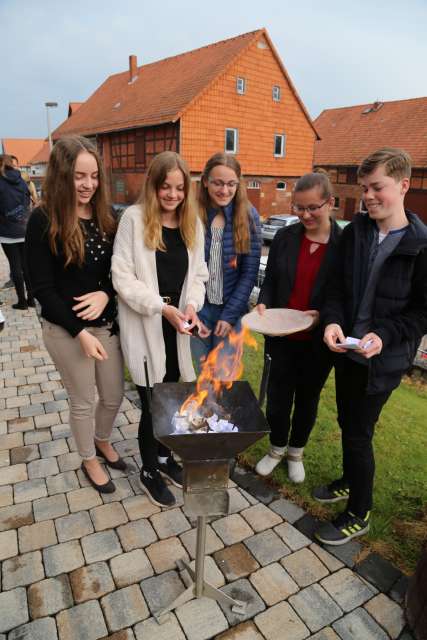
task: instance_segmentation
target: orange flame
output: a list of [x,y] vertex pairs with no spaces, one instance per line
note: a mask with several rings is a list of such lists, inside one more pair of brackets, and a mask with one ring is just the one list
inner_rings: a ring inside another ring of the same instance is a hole
[[217,347],[210,352],[202,365],[201,372],[197,380],[195,392],[188,397],[181,406],[180,411],[181,415],[187,412],[194,413],[198,408],[202,406],[210,395],[219,396],[224,388],[228,389],[232,387],[233,381],[241,377],[244,369],[242,360],[244,345],[257,349],[258,345],[255,339],[248,328],[242,327],[240,331],[236,332],[233,328],[228,337],[228,345],[222,340]]
[[236,269],[237,267],[237,256],[233,256],[230,260],[229,264],[231,268]]

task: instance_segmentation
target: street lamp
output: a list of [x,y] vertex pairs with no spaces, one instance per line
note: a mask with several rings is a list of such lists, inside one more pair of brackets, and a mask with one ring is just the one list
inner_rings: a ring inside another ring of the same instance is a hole
[[58,103],[56,102],[45,102],[45,104],[47,115],[47,120],[48,136],[50,151],[52,148],[51,128],[50,121],[50,117],[49,108],[53,108],[58,107]]

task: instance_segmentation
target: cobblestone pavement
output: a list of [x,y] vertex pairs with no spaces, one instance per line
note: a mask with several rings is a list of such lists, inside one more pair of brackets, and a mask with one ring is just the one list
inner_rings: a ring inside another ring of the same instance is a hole
[[[247,472],[238,468],[230,485],[231,513],[208,524],[206,578],[215,586],[248,604],[244,618],[206,598],[191,601],[176,609],[165,624],[159,626],[152,613],[168,604],[186,588],[175,562],[180,558],[195,559],[195,527],[183,513],[181,500],[176,508],[163,511],[152,505],[142,491],[138,478],[139,456],[136,436],[139,411],[132,403],[136,393],[128,387],[112,436],[117,450],[134,468],[129,475],[111,472],[118,491],[102,496],[89,486],[79,469],[80,461],[68,424],[67,394],[42,342],[40,327],[35,311],[15,311],[10,306],[15,298],[13,290],[0,291],[6,323],[0,339],[0,640],[94,640],[107,637],[116,640],[282,640],[335,640],[411,639],[405,627],[402,605],[407,579],[391,565],[374,554],[355,565],[361,546],[355,543],[327,551],[312,542],[313,519]],[[0,282],[8,279],[3,257],[0,262]]]

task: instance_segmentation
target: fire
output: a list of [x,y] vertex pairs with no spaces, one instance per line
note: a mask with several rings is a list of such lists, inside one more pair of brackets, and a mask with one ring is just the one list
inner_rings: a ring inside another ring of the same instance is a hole
[[237,267],[237,256],[233,256],[230,260],[229,264],[231,268],[236,269]]
[[218,398],[224,388],[230,389],[234,380],[240,379],[244,369],[242,360],[244,345],[257,349],[258,345],[248,328],[242,327],[240,331],[232,330],[228,337],[228,343],[221,341],[217,347],[210,352],[202,365],[201,372],[197,380],[195,392],[184,401],[179,411],[180,415],[186,413],[195,414],[209,397]]

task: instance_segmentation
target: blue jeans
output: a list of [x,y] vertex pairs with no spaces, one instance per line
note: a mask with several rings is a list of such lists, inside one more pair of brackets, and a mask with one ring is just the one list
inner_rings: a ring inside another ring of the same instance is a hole
[[[195,336],[191,338],[191,351],[194,362],[195,371],[197,375],[200,373],[201,365],[201,360],[204,360],[210,352],[222,342],[224,342],[227,349],[228,341],[228,337],[224,338],[214,335],[214,330],[217,323],[221,316],[224,306],[210,303],[206,301],[202,309],[198,314],[199,318],[207,328],[213,332],[206,338],[202,338]],[[232,328],[238,332],[241,328],[240,318]]]

